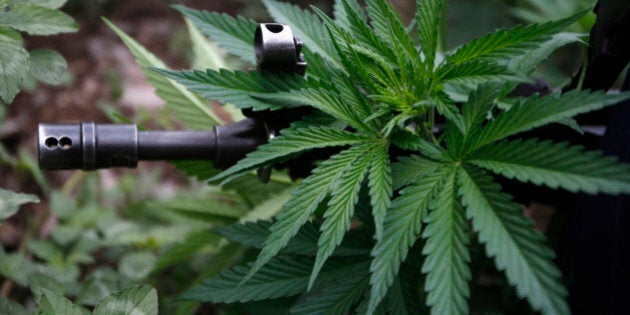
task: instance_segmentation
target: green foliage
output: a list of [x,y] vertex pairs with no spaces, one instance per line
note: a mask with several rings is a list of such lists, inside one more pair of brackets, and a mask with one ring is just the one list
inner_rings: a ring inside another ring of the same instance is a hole
[[475,39],[459,48],[447,57],[447,62],[458,64],[472,60],[489,60],[498,61],[513,58],[524,53],[523,50],[539,48],[538,46],[548,40],[552,36],[558,33],[585,14],[587,12],[581,12],[571,17],[560,20],[539,25],[535,24],[528,26],[517,26],[507,30],[500,30]]
[[31,72],[36,79],[42,82],[53,85],[61,84],[63,72],[67,69],[67,64],[64,58],[56,51],[47,49],[36,49],[30,51]]
[[29,66],[29,57],[28,53],[23,47],[22,39],[20,34],[9,28],[3,27],[0,30],[0,70],[3,74],[0,80],[0,95],[4,103],[10,103],[18,92],[25,76],[28,72]]
[[9,11],[0,12],[0,24],[10,27],[19,31],[25,32],[31,35],[51,35],[66,32],[71,32],[76,31],[77,25],[71,17],[59,11],[35,4],[25,3],[18,3],[10,7]]
[[39,202],[39,198],[36,196],[27,194],[17,193],[8,190],[0,189],[0,224],[7,218],[15,214],[18,210],[21,205],[28,203]]
[[3,8],[0,14],[0,99],[3,103],[10,104],[18,93],[24,80],[29,73],[42,82],[54,85],[62,83],[60,79],[67,66],[63,57],[54,51],[48,50],[34,50],[29,52],[25,49],[21,32],[31,35],[50,35],[76,31],[78,26],[71,17],[58,10],[66,1],[59,0],[43,1],[12,1],[4,0],[0,2]]
[[548,141],[540,142],[532,139],[524,142],[520,140],[498,142],[481,148],[471,155],[470,163],[480,166],[498,174],[524,182],[531,182],[538,185],[546,185],[553,189],[559,187],[572,192],[584,192],[592,194],[599,192],[614,194],[630,190],[627,166],[618,164],[614,158],[604,157],[598,152],[585,152],[581,147],[570,146],[566,143],[554,144]]
[[[577,40],[576,36],[559,32],[581,17],[585,12],[554,22],[502,29],[475,39],[450,52],[439,53],[443,0],[417,0],[416,30],[404,26],[390,4],[382,0],[367,0],[365,10],[354,1],[342,0],[334,2],[335,20],[313,7],[316,15],[289,4],[264,0],[265,7],[278,22],[290,23],[316,61],[304,80],[289,76],[225,71],[160,71],[205,97],[257,109],[276,109],[307,105],[337,122],[323,127],[298,123],[212,180],[232,180],[262,166],[270,166],[309,151],[327,147],[342,147],[340,151],[326,159],[298,186],[273,223],[249,223],[216,230],[217,234],[261,250],[255,262],[227,271],[183,295],[186,299],[228,303],[302,295],[291,310],[296,313],[405,312],[414,309],[414,301],[423,296],[432,314],[468,314],[469,282],[474,281],[470,266],[468,219],[487,255],[534,310],[549,314],[567,313],[566,295],[552,252],[516,203],[495,183],[488,171],[521,181],[578,192],[619,194],[630,192],[630,168],[610,158],[572,146],[536,140],[505,140],[531,129],[558,122],[576,124],[569,120],[575,115],[603,108],[630,97],[629,93],[609,94],[585,91],[529,97],[507,97],[517,83],[530,81],[527,75],[556,48]],[[243,35],[234,31],[243,20],[179,7],[211,38],[226,40],[225,48],[242,57]],[[338,256],[354,236],[374,234],[357,244],[372,253],[367,257],[358,250],[352,261],[366,266],[331,282],[328,273],[336,268]],[[444,116],[443,135],[435,138],[436,116]],[[403,270],[416,270],[414,277],[407,277]],[[427,295],[412,290],[422,285]]]
[[54,292],[48,290],[44,290],[41,297],[39,301],[40,307],[38,314],[46,315],[51,314],[59,314],[78,315],[89,314],[88,312],[75,305],[70,301],[61,295]]
[[[216,302],[245,302],[255,300],[293,296],[306,291],[313,263],[307,259],[283,259],[279,257],[272,260],[261,269],[245,284],[239,286],[240,279],[251,272],[249,268],[239,266],[221,273],[218,277],[204,281],[199,287],[185,293],[182,298]],[[355,261],[339,260],[327,267],[318,278],[318,285],[332,281],[350,273],[356,272],[367,267],[367,261]]]
[[[565,0],[555,1],[533,0],[522,1],[528,5],[526,6],[516,7],[510,8],[514,15],[529,23],[543,23],[547,21],[560,19],[582,9],[595,6],[596,1],[592,0]],[[595,18],[593,14],[587,14],[578,21],[571,25],[569,29],[576,32],[585,33],[589,32],[595,21]]]
[[207,129],[211,126],[220,124],[221,120],[210,110],[208,105],[198,96],[187,90],[181,85],[167,78],[156,73],[149,68],[156,67],[164,68],[165,64],[151,53],[149,52],[112,23],[104,18],[105,23],[117,34],[130,50],[136,59],[148,81],[156,90],[156,94],[166,102],[165,107],[172,112],[174,116],[184,122],[188,128],[192,129],[201,130]]
[[[262,166],[264,166],[295,154],[316,148],[320,148],[351,145],[354,144],[363,144],[371,139],[362,135],[349,132],[331,127],[307,127],[298,129],[290,129],[283,131],[281,135],[275,138],[267,144],[260,147],[260,149],[247,155],[247,159],[242,160],[236,165],[211,180],[216,180],[238,176]],[[365,153],[360,151],[358,154]]]
[[240,17],[235,19],[227,15],[210,12],[193,10],[182,6],[174,6],[174,8],[181,12],[197,26],[199,30],[208,36],[221,47],[233,54],[254,65],[255,59],[254,48],[252,44],[254,41],[254,31],[257,25],[254,21]]
[[96,315],[111,315],[138,314],[157,315],[158,313],[157,303],[158,297],[155,289],[145,285],[146,286],[136,286],[130,287],[118,292],[116,292],[102,300],[95,308],[93,314]]
[[275,81],[271,76],[264,79],[260,73],[253,71],[247,73],[240,71],[233,72],[223,69],[217,71],[209,69],[205,71],[196,70],[190,71],[169,71],[161,69],[154,70],[173,79],[186,87],[191,91],[198,93],[202,96],[209,99],[214,99],[224,104],[231,104],[239,108],[253,108],[254,110],[277,109],[282,108],[274,103],[264,101],[252,96],[261,93],[266,93],[284,91],[299,88],[305,84],[302,78],[296,75],[277,75]]

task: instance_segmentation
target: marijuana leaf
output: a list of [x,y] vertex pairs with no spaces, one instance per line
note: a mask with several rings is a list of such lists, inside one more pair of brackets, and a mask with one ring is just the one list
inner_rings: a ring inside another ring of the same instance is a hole
[[562,20],[546,23],[540,25],[536,24],[528,26],[516,26],[508,30],[501,29],[497,31],[473,40],[457,49],[445,59],[447,63],[460,64],[473,59],[495,60],[508,59],[521,55],[531,49],[538,48],[540,44],[546,41],[553,35],[561,31],[585,14],[585,12],[581,12]]
[[425,282],[425,289],[428,293],[426,304],[430,306],[432,314],[468,314],[467,298],[470,296],[467,282],[472,278],[468,265],[470,259],[467,248],[468,243],[467,226],[463,210],[457,197],[456,172],[451,171],[447,178],[443,181],[435,200],[435,206],[426,219],[427,226],[422,236],[427,240],[423,248],[423,254],[427,255],[421,270],[427,274]]
[[443,0],[424,0],[422,1],[417,1],[417,9],[416,22],[418,26],[418,30],[422,51],[426,59],[427,64],[432,70],[438,46],[439,32],[443,11]]
[[630,93],[608,94],[601,92],[579,91],[572,91],[562,94],[552,94],[542,98],[538,96],[533,96],[523,99],[506,111],[501,112],[497,117],[482,128],[478,129],[478,131],[467,150],[471,150],[504,138],[513,135],[566,118],[572,117],[578,114],[584,113],[602,108],[609,105],[615,104],[629,97]]
[[321,227],[321,234],[317,245],[318,249],[314,267],[309,284],[309,288],[312,286],[319,272],[327,259],[341,242],[345,233],[350,227],[350,221],[353,215],[355,206],[358,200],[359,192],[362,183],[372,161],[372,157],[374,153],[374,148],[368,145],[363,151],[361,155],[353,163],[352,167],[346,170],[339,180],[338,186],[332,192],[328,207],[323,216],[324,222]]
[[198,93],[204,98],[217,100],[224,104],[231,104],[238,108],[253,108],[254,110],[277,109],[283,108],[281,106],[270,102],[266,102],[259,98],[255,98],[250,95],[260,93],[270,93],[302,88],[308,86],[305,80],[299,76],[295,75],[281,74],[265,74],[264,76],[260,73],[255,71],[251,71],[247,73],[242,71],[230,71],[223,69],[217,71],[209,69],[205,71],[196,70],[174,71],[159,69],[153,70],[168,77],[185,86],[191,91]]
[[280,136],[275,138],[267,144],[260,147],[258,150],[248,154],[246,158],[240,161],[235,165],[212,179],[210,180],[216,180],[234,177],[264,165],[269,164],[281,158],[316,148],[320,148],[334,146],[343,146],[362,143],[371,139],[363,135],[356,134],[330,127],[311,127],[307,128],[291,129],[282,132]]
[[385,218],[383,236],[376,244],[372,252],[374,258],[370,267],[371,275],[370,281],[371,290],[368,313],[372,313],[386,293],[388,288],[393,282],[402,261],[406,258],[409,248],[413,245],[421,230],[421,224],[427,214],[429,206],[438,185],[447,174],[443,168],[436,167],[426,172],[427,175],[418,177],[414,183],[400,192],[401,196],[394,200]]
[[560,280],[560,270],[553,264],[554,252],[545,245],[543,236],[534,230],[532,222],[523,215],[521,206],[512,202],[510,196],[502,192],[500,186],[494,183],[490,177],[473,167],[459,170],[459,183],[462,202],[466,209],[467,217],[472,220],[473,228],[478,234],[479,241],[485,244],[487,255],[494,258],[498,270],[504,270],[510,284],[515,285],[519,297],[526,297],[535,310],[541,310],[546,314],[568,314],[568,307],[564,299],[567,293]]
[[392,172],[387,148],[383,147],[382,149],[376,150],[370,169],[368,177],[370,198],[375,229],[375,238],[379,241],[382,237],[384,220],[387,210],[391,204],[392,192]]
[[164,68],[167,66],[160,60],[108,20],[104,19],[105,23],[116,33],[129,49],[134,56],[147,80],[155,89],[157,95],[165,101],[167,109],[171,110],[176,117],[185,123],[188,128],[200,130],[204,130],[214,125],[220,124],[221,120],[213,113],[200,97],[185,89],[185,87],[162,75],[150,69],[152,67]]
[[510,178],[515,178],[524,182],[531,182],[538,185],[546,185],[554,189],[560,187],[575,193],[580,191],[592,194],[602,192],[610,194],[625,193],[630,192],[630,168],[626,165],[620,165],[615,158],[610,157],[606,158],[597,152],[585,152],[582,147],[570,146],[565,143],[553,144],[549,141],[540,142],[536,138],[525,141],[520,140],[499,142],[481,148],[469,157],[469,162]]
[[[312,267],[312,263],[310,259],[295,257],[274,258],[254,275],[248,282],[239,286],[239,282],[247,275],[253,273],[246,267],[238,266],[230,270],[222,272],[218,277],[206,280],[198,287],[183,294],[181,298],[186,300],[209,301],[216,303],[245,302],[249,301],[292,296],[302,293],[306,291],[309,277]],[[359,271],[367,269],[367,262],[363,260],[349,262],[345,260],[335,261],[322,271],[316,286],[321,285]]]
[[246,276],[242,281],[244,283],[281,250],[306,222],[310,216],[329,193],[336,186],[337,182],[346,171],[352,167],[354,162],[360,157],[366,154],[366,145],[361,146],[354,146],[332,157],[313,171],[312,175],[307,178],[294,190],[293,197],[284,207],[283,211],[279,214],[277,220],[270,229],[271,233],[256,261]]
[[196,25],[204,34],[208,36],[221,47],[225,49],[231,53],[252,64],[256,63],[253,44],[254,40],[254,31],[257,25],[254,21],[240,17],[235,19],[226,14],[221,14],[213,12],[199,11],[177,5],[172,6],[182,13]]

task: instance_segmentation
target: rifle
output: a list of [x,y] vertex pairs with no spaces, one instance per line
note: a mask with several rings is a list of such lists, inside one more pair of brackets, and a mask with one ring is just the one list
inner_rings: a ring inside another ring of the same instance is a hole
[[[142,131],[134,124],[97,124],[93,122],[65,123],[40,123],[38,129],[38,160],[40,168],[46,170],[66,170],[70,169],[93,170],[114,167],[137,167],[138,161],[149,160],[205,160],[212,161],[215,167],[226,168],[234,164],[257,147],[271,139],[292,122],[298,120],[309,111],[303,108],[295,108],[276,111],[260,111],[242,110],[247,119],[234,123],[216,127],[207,131]],[[275,23],[260,23],[256,29],[254,43],[257,69],[263,73],[292,73],[301,75],[305,74],[307,64],[301,51],[303,44],[299,37],[294,36],[289,25]],[[268,171],[262,171],[260,178],[264,181],[268,180]]]

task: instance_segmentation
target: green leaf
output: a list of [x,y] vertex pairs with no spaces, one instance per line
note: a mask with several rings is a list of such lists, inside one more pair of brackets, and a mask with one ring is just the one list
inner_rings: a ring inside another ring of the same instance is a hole
[[406,32],[406,29],[397,13],[388,1],[382,0],[367,0],[366,3],[368,13],[371,20],[371,24],[374,31],[378,36],[392,47],[396,56],[397,63],[403,72],[408,64],[410,60],[412,66],[419,65],[423,63],[417,50],[413,42]]
[[151,202],[146,205],[150,208],[155,208],[159,210],[163,210],[172,211],[187,217],[193,218],[200,221],[209,222],[215,222],[219,221],[228,222],[233,222],[237,220],[245,214],[247,210],[245,207],[231,203],[218,201],[216,196],[197,198],[187,196],[185,197],[176,197],[167,201],[157,202]]
[[386,297],[386,303],[388,310],[394,314],[415,314],[419,313],[424,314],[428,313],[429,309],[425,304],[425,295],[420,286],[420,280],[422,279],[421,270],[417,267],[421,264],[418,260],[416,263],[416,257],[410,257],[402,264],[399,272],[394,282],[390,288]]
[[[227,68],[226,51],[220,47],[217,43],[209,41],[201,32],[190,19],[186,18],[185,20],[192,46],[193,58],[193,63],[192,68],[200,70],[211,69],[218,70],[216,69]],[[239,121],[245,118],[244,117],[241,110],[229,104],[224,106],[224,110],[228,113],[232,121]]]
[[21,205],[28,203],[35,203],[39,202],[39,198],[37,196],[28,194],[16,193],[8,190],[0,189],[0,225],[5,219],[10,217],[16,213]]
[[492,85],[481,85],[474,90],[470,94],[467,101],[462,105],[463,127],[463,134],[466,135],[470,133],[470,131],[480,127],[487,117],[495,102],[499,94],[499,89]]
[[186,87],[190,91],[198,93],[204,98],[212,100],[216,100],[224,104],[231,104],[238,108],[253,108],[254,110],[277,109],[283,108],[283,106],[252,97],[252,94],[272,93],[297,89],[307,86],[307,82],[300,76],[296,74],[267,74],[263,75],[255,71],[251,71],[247,73],[242,71],[232,71],[221,69],[217,71],[209,69],[205,71],[194,70],[178,71],[174,71],[158,69],[153,70],[174,80]]
[[67,1],[68,0],[1,0],[0,3],[2,5],[8,5],[11,3],[15,4],[20,3],[30,3],[35,5],[53,9],[58,9],[62,7]]
[[59,265],[63,264],[64,254],[61,249],[50,240],[30,240],[27,246],[28,250],[38,258],[51,264],[52,265]]
[[437,51],[443,11],[443,0],[416,0],[417,6],[416,22],[418,26],[418,33],[422,51],[426,59],[426,63],[430,69],[433,69],[435,57]]
[[284,207],[282,211],[278,216],[277,220],[270,229],[271,234],[267,239],[263,248],[254,264],[246,276],[241,282],[244,283],[262,267],[284,247],[297,234],[301,227],[305,224],[321,202],[326,198],[331,190],[334,189],[338,181],[346,170],[353,167],[353,162],[366,152],[362,146],[355,146],[331,157],[314,170],[311,175],[304,180],[293,192],[293,197]]
[[416,179],[422,177],[431,172],[439,165],[439,163],[422,157],[417,155],[413,155],[409,156],[403,156],[399,157],[397,162],[392,164],[393,189],[397,190],[409,184]]
[[337,96],[341,99],[340,104],[330,104],[339,108],[347,108],[349,111],[354,113],[354,117],[361,120],[365,124],[373,129],[377,129],[375,122],[366,122],[369,116],[373,114],[373,110],[360,88],[354,84],[353,80],[341,71],[333,70],[329,70],[331,78],[329,80],[332,85],[329,88],[338,92]]
[[31,261],[26,258],[23,254],[15,253],[10,254],[6,255],[2,253],[0,256],[0,275],[7,278],[12,280],[16,283],[20,285],[25,287],[29,286],[29,278],[31,273],[33,269],[33,265]]
[[[239,286],[239,281],[251,273],[252,263],[249,267],[239,266],[223,272],[217,277],[205,280],[200,286],[181,294],[180,299],[219,303],[245,302],[284,297],[297,295],[306,291],[309,278],[312,268],[312,260],[298,257],[290,258],[275,258],[255,273],[248,282]],[[345,260],[337,261],[332,260],[321,273],[316,283],[316,287],[330,281],[358,271],[367,271],[368,261]]]
[[482,60],[473,60],[458,64],[450,64],[448,63],[440,66],[437,70],[437,80],[441,82],[448,83],[468,84],[475,85],[487,82],[503,82],[507,81],[522,82],[531,81],[526,77],[517,73],[506,66]]
[[326,210],[323,215],[324,221],[320,229],[321,233],[317,245],[318,249],[312,274],[309,283],[309,289],[311,288],[325,262],[335,249],[341,242],[347,230],[349,230],[356,203],[358,202],[359,192],[365,176],[369,169],[372,162],[375,149],[374,146],[361,146],[363,151],[357,159],[353,162],[352,167],[346,169],[340,178],[338,184],[332,192]]
[[0,299],[0,314],[15,315],[27,315],[32,314],[26,310],[23,306],[16,302],[2,297]]
[[[385,298],[385,303],[381,303],[381,305],[385,305],[386,309],[392,314],[408,315],[406,304],[404,298],[404,294],[407,292],[403,292],[403,289],[400,284],[400,278],[401,280],[400,274],[395,277],[394,283],[390,287]],[[417,299],[417,295],[413,297]]]
[[103,19],[106,24],[116,33],[129,49],[142,69],[142,72],[152,86],[156,89],[156,93],[160,98],[166,102],[166,108],[171,111],[179,119],[190,129],[205,130],[215,125],[220,124],[221,120],[212,112],[207,104],[196,95],[188,91],[181,85],[151,70],[152,67],[164,68],[166,67],[164,63],[117,27],[107,19]]
[[[259,221],[257,222],[248,222],[241,224],[233,224],[225,227],[221,227],[213,230],[213,232],[226,238],[234,242],[257,248],[263,248],[266,239],[271,235],[269,229],[273,223],[266,221]],[[280,252],[284,254],[315,256],[317,249],[317,241],[320,235],[318,229],[314,224],[307,222],[301,227],[299,231],[287,244]],[[367,256],[369,253],[369,249],[360,247],[353,243],[347,237],[334,251],[333,256],[359,256],[363,255]]]
[[126,254],[121,257],[118,266],[118,270],[121,275],[133,281],[139,281],[147,277],[156,265],[157,259],[155,255],[150,252],[145,251],[143,252],[131,252]]
[[42,289],[43,294],[39,300],[39,309],[38,314],[45,315],[54,315],[58,314],[71,315],[83,315],[89,313],[73,303],[61,295],[49,290]]
[[630,97],[630,93],[606,94],[600,91],[594,92],[574,90],[563,94],[556,93],[541,98],[537,95],[526,98],[506,111],[502,112],[493,120],[471,138],[472,144],[467,148],[470,150],[516,134],[560,120],[615,104]]
[[440,189],[436,196],[434,209],[432,209],[425,221],[427,225],[423,233],[426,242],[423,248],[423,253],[426,257],[422,266],[422,272],[427,274],[425,281],[424,288],[428,292],[426,304],[431,307],[431,314],[468,314],[467,298],[470,296],[468,284],[471,274],[468,264],[470,260],[468,248],[467,222],[464,215],[464,211],[459,202],[456,184],[456,171],[453,169],[441,185]]
[[57,51],[46,49],[37,49],[29,51],[30,57],[30,71],[36,79],[45,83],[52,85],[60,85],[63,81],[63,74],[67,67],[66,60]]
[[270,14],[276,22],[290,25],[293,33],[302,39],[306,48],[315,53],[319,54],[332,64],[339,66],[339,58],[334,48],[324,24],[314,15],[292,4],[270,0],[262,0]]
[[528,26],[516,26],[507,30],[502,29],[497,31],[472,40],[455,51],[446,58],[446,63],[459,64],[476,59],[491,60],[498,61],[500,58],[505,60],[528,53],[533,49],[537,49],[542,44],[586,13],[586,10],[571,17],[562,20],[546,23],[541,25],[535,24]]
[[290,310],[291,314],[331,314],[351,314],[352,307],[360,301],[369,286],[369,273],[360,274],[353,272],[334,280],[323,286],[316,291],[311,293],[301,300],[296,303]]
[[554,35],[549,39],[539,44],[537,48],[528,50],[523,54],[510,59],[506,64],[513,70],[527,74],[533,70],[559,48],[568,44],[578,42],[583,42],[581,38],[582,34],[562,32]]
[[156,315],[158,314],[158,297],[155,289],[147,285],[138,285],[136,286],[132,286],[112,294],[101,301],[95,308],[93,314],[96,315],[120,315],[133,314]]
[[226,64],[224,56],[224,50],[219,47],[218,44],[209,41],[200,31],[190,19],[186,18],[185,21],[191,42],[194,59],[193,64],[193,68],[201,70],[208,69],[215,69],[226,68]]
[[375,227],[375,235],[377,240],[382,238],[384,220],[387,210],[391,204],[391,200],[393,192],[392,183],[392,174],[391,163],[389,157],[388,146],[383,146],[377,149],[372,160],[368,177],[369,192],[372,209],[372,213]]
[[554,144],[549,141],[540,142],[536,139],[525,140],[503,141],[485,146],[474,152],[469,158],[469,162],[510,178],[515,178],[520,181],[533,183],[537,185],[545,185],[551,188],[562,188],[572,192],[583,192],[594,194],[601,192],[609,194],[630,193],[630,165],[618,163],[615,157],[604,157],[600,152],[586,151],[580,146],[570,146],[566,143]]
[[422,139],[420,139],[418,146],[420,152],[425,156],[434,160],[439,161],[445,162],[450,161],[453,159],[448,155],[448,152],[438,144],[433,142]]
[[254,33],[257,26],[257,22],[241,17],[233,18],[226,14],[221,14],[213,12],[201,11],[194,10],[183,6],[175,5],[174,8],[183,14],[194,23],[201,32],[208,36],[221,47],[231,53],[252,64],[255,64],[254,41]]
[[432,97],[432,100],[435,104],[435,106],[439,113],[447,118],[449,122],[455,125],[459,130],[463,132],[464,128],[463,123],[463,119],[459,109],[446,93],[442,92],[438,92],[435,96]]
[[97,305],[101,300],[114,292],[121,290],[121,283],[125,281],[118,273],[109,267],[100,267],[90,272],[81,282],[78,294],[76,300],[76,302],[82,305],[93,306]]
[[78,30],[78,25],[71,17],[60,11],[28,3],[19,3],[10,7],[8,11],[0,10],[0,25],[8,26],[17,30],[25,32],[31,35],[49,35],[70,32],[74,32]]
[[177,264],[182,263],[188,260],[203,249],[207,247],[211,248],[218,247],[221,240],[221,238],[208,232],[206,229],[201,231],[191,232],[180,242],[174,244],[161,253],[153,269],[153,272],[158,272],[164,269]]
[[[389,44],[377,36],[367,23],[365,15],[362,9],[355,0],[343,1],[343,6],[344,13],[347,17],[347,25],[337,22],[336,25],[331,24],[331,20],[326,20],[326,26],[335,34],[340,32],[344,33],[344,37],[339,36],[334,37],[335,40],[340,41],[345,38],[346,45],[356,43],[363,47],[366,47],[368,52],[371,52],[373,56],[381,57],[386,60],[385,64],[390,63],[395,65],[397,61],[396,56]],[[347,68],[353,64],[344,61]],[[343,56],[340,50],[339,54]],[[361,65],[365,67],[366,65]]]
[[220,272],[232,267],[235,263],[240,262],[244,254],[246,254],[245,249],[242,245],[234,243],[229,243],[221,248],[218,252],[212,255],[212,259],[208,260],[201,270],[199,277],[201,279],[206,279],[211,277],[215,277]]
[[492,178],[473,167],[467,167],[459,172],[459,183],[462,202],[466,209],[467,218],[472,220],[473,229],[478,233],[479,241],[485,245],[487,256],[494,258],[497,269],[505,272],[507,279],[511,285],[516,286],[516,290],[519,297],[527,299],[532,308],[545,314],[569,314],[569,309],[565,299],[567,295],[567,291],[562,284],[560,272],[553,262],[555,256],[553,251],[546,246],[543,235],[534,230],[532,222],[523,215],[523,207],[513,202],[510,196],[502,192],[500,186],[493,182]]
[[354,27],[354,22],[352,22],[350,16],[352,13],[348,11],[354,10],[356,12],[360,12],[361,8],[356,0],[335,0],[333,7],[333,15],[337,24],[347,29]]
[[[261,202],[252,203],[253,206],[250,211],[239,219],[239,222],[250,222],[260,220],[269,220],[279,212],[284,204],[290,200],[291,196],[291,192],[294,185],[287,185],[282,189],[278,189],[271,194]],[[240,195],[247,196],[247,201],[252,201],[251,195],[248,190],[254,189],[250,186],[240,189],[245,192]],[[259,182],[261,181],[257,178]],[[268,183],[263,184],[267,185]]]
[[419,151],[420,147],[419,143],[421,139],[419,135],[410,130],[406,129],[396,129],[398,130],[393,130],[389,139],[393,145],[404,150],[413,151]]
[[438,185],[446,175],[446,171],[438,166],[415,179],[414,183],[400,192],[400,196],[394,200],[385,218],[383,235],[382,239],[378,240],[372,251],[373,260],[370,267],[371,275],[370,281],[371,287],[368,312],[372,314],[386,294],[388,289],[392,284],[401,264],[407,256],[409,249],[415,242],[421,230],[422,222],[426,216],[431,201]]
[[229,179],[238,175],[271,163],[281,158],[289,156],[309,150],[319,148],[334,146],[343,146],[357,144],[371,140],[368,137],[341,130],[335,128],[322,126],[323,127],[314,127],[294,129],[285,129],[280,136],[274,138],[267,144],[258,147],[257,150],[249,154],[235,165],[227,170],[211,179],[213,181],[223,179]]
[[0,96],[3,102],[10,104],[13,100],[19,91],[23,81],[29,70],[29,54],[22,46],[22,40],[18,32],[4,28],[0,28]]
[[[269,229],[272,225],[272,222],[262,221],[256,222],[249,222],[242,224],[234,224],[227,226],[214,229],[213,232],[228,239],[228,240],[257,248],[263,248],[266,239],[271,235]],[[317,240],[319,236],[319,232],[314,224],[308,222],[301,227],[299,231],[288,243],[280,253],[302,255],[314,255],[317,250]]]
[[348,102],[338,91],[332,91],[324,88],[318,89],[303,89],[299,91],[292,91],[269,94],[257,94],[257,98],[263,99],[270,103],[280,103],[284,102],[294,106],[298,106],[302,104],[311,106],[320,110],[338,119],[359,130],[370,132],[370,126],[363,122],[367,116],[360,115],[367,113],[353,106],[352,102]]

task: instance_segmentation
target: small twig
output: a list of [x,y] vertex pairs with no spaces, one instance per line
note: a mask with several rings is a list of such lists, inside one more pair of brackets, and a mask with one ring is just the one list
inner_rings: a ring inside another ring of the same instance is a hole
[[3,283],[0,289],[0,297],[4,298],[8,298],[9,295],[13,286],[13,281],[10,279],[6,279]]

